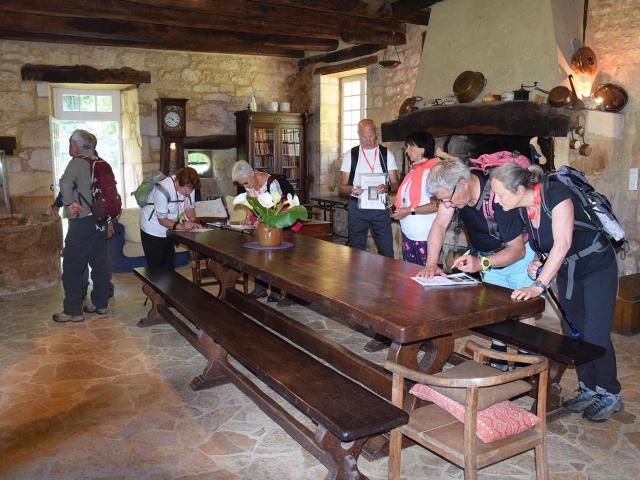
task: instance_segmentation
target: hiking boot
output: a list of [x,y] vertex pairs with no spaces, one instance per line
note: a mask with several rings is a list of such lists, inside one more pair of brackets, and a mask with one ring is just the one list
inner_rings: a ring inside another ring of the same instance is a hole
[[621,410],[623,406],[620,394],[613,394],[598,386],[596,386],[596,391],[594,400],[583,412],[582,417],[593,422],[605,422],[610,418],[612,414]]
[[255,299],[259,299],[267,296],[268,293],[266,289],[261,289],[256,287],[256,288],[249,293],[249,296]]
[[[508,372],[509,368],[507,361],[501,359],[497,359],[489,358],[488,365],[499,370],[503,372]],[[507,352],[507,346],[502,343],[498,343],[493,339],[490,349],[500,352],[505,353]]]
[[58,323],[77,322],[81,322],[85,320],[84,315],[70,315],[63,312],[62,313],[58,313],[53,315],[52,317],[53,321],[54,321]]
[[107,315],[108,313],[108,308],[99,308],[95,307],[92,303],[90,303],[84,306],[83,307],[83,311],[86,313],[101,315]]
[[567,400],[563,402],[563,406],[573,412],[582,412],[593,403],[596,399],[596,392],[586,387],[584,383],[580,380],[578,389],[576,391],[576,395],[574,398]]

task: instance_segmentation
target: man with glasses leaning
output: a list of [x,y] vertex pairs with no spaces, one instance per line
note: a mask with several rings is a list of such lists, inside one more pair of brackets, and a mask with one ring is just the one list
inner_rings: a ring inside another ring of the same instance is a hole
[[[459,159],[446,159],[433,166],[427,180],[427,190],[437,198],[438,209],[427,240],[427,265],[417,276],[430,277],[446,274],[437,265],[446,232],[456,208],[466,230],[470,245],[470,253],[458,258],[454,266],[461,271],[471,273],[480,271],[484,282],[512,289],[521,288],[532,284],[527,272],[528,265],[534,258],[534,253],[523,237],[523,223],[518,213],[514,210],[506,212],[488,194],[488,182],[489,176],[480,171],[472,170]],[[491,365],[506,371],[508,367],[503,361],[492,360]],[[506,351],[506,346],[494,340],[491,345],[494,350]]]

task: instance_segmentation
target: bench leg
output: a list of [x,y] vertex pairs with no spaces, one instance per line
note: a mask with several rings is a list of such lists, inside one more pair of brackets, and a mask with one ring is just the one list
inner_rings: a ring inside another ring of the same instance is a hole
[[145,294],[152,303],[151,308],[146,316],[138,321],[137,326],[142,328],[164,323],[165,321],[158,311],[158,306],[165,303],[162,297],[153,290],[149,285],[145,284],[142,288],[143,293]]
[[330,462],[323,462],[329,471],[324,480],[365,480],[368,478],[360,472],[357,467],[357,459],[367,439],[367,438],[362,439],[352,442],[351,446],[343,449],[343,445],[337,437],[332,434],[322,425],[318,425],[315,434],[315,443],[328,455]]
[[[232,269],[212,259],[207,259],[207,269],[213,273],[220,283],[220,290],[217,297],[224,300],[226,288],[235,288],[236,283],[242,273]],[[246,288],[248,288],[248,283]],[[245,281],[248,282],[248,279]]]
[[220,368],[220,362],[227,363],[227,352],[221,346],[216,343],[207,335],[202,330],[198,330],[197,340],[203,349],[208,360],[208,362],[202,374],[194,377],[189,386],[196,391],[210,388],[227,383],[231,381],[225,373]]

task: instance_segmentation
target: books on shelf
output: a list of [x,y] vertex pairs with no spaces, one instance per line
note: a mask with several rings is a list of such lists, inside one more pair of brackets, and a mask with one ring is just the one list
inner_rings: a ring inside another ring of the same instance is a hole
[[423,286],[429,287],[434,286],[447,286],[476,285],[481,283],[474,278],[465,273],[457,273],[444,276],[434,276],[433,278],[417,277],[411,277],[412,280]]
[[255,155],[272,155],[273,153],[273,145],[272,143],[262,142],[255,142],[254,148],[255,152],[254,151]]
[[299,134],[300,130],[296,128],[283,128],[282,131],[282,141],[284,142],[299,143]]
[[300,154],[300,144],[298,143],[283,143],[282,146],[282,152],[284,156],[299,156]]
[[274,129],[270,128],[254,128],[254,137],[255,141],[260,142],[273,142],[274,138]]

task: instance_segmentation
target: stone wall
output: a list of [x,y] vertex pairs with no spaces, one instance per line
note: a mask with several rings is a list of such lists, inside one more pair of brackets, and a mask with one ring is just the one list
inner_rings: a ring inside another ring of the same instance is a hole
[[639,191],[628,191],[629,167],[640,167],[640,105],[638,101],[640,97],[640,85],[637,80],[640,75],[640,36],[637,31],[640,20],[640,11],[637,0],[591,0],[589,4],[589,13],[586,42],[597,54],[599,73],[594,83],[596,85],[609,82],[622,86],[628,93],[629,103],[622,112],[625,120],[623,138],[619,147],[608,152],[607,161],[602,167],[593,169],[590,176],[597,189],[607,193],[613,197],[612,202],[630,240],[630,252],[622,263],[621,273],[628,274],[640,271],[640,226]]
[[[19,211],[41,211],[52,201],[49,186],[52,182],[52,169],[49,126],[50,104],[47,84],[20,80],[20,67],[26,63],[60,65],[88,65],[98,68],[128,67],[151,72],[151,83],[140,85],[138,90],[141,154],[143,173],[159,168],[160,139],[157,134],[156,97],[187,98],[187,136],[236,133],[234,111],[246,108],[247,95],[255,94],[260,110],[268,100],[291,101],[292,111],[299,111],[301,98],[296,60],[271,57],[195,53],[92,46],[60,45],[2,40],[0,44],[0,136],[17,136],[17,149],[14,156],[8,158],[9,186],[14,204]],[[228,180],[216,182],[217,187],[231,193],[230,165],[235,159],[234,150],[215,156],[223,165],[216,165],[216,171],[228,173]]]

